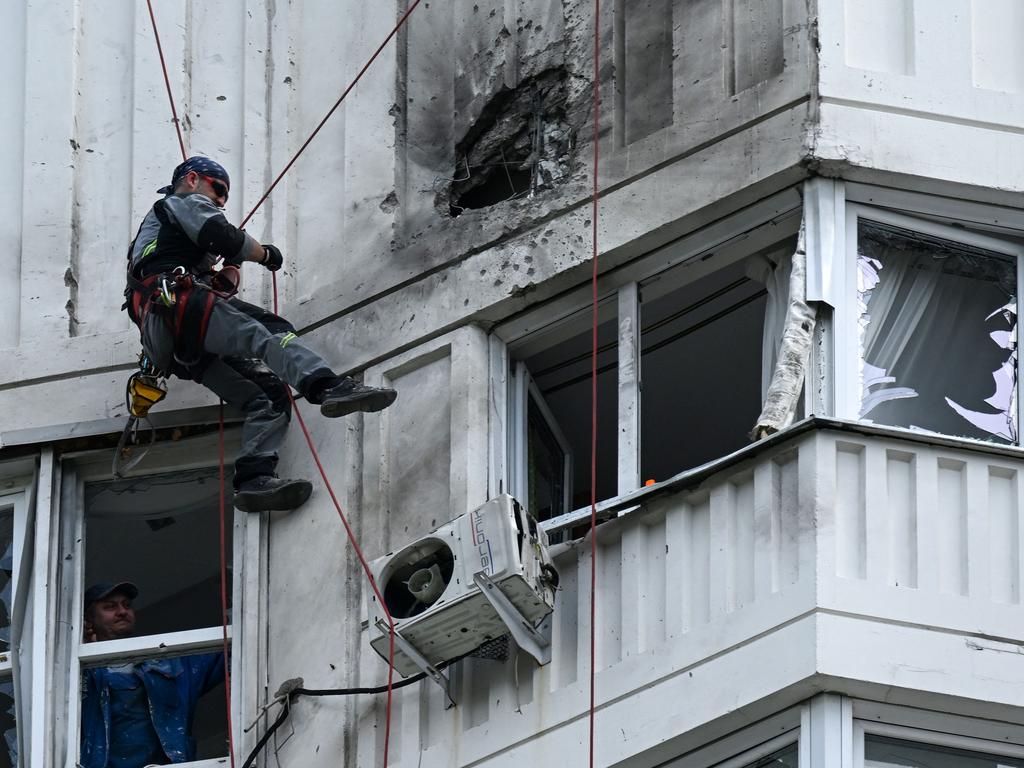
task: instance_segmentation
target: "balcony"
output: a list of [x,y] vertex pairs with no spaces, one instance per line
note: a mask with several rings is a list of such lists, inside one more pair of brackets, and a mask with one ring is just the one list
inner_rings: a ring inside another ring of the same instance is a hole
[[[1024,714],[1019,694],[1024,681],[1024,617],[1021,610],[1021,489],[1024,453],[1016,449],[845,422],[812,419],[716,462],[617,500],[607,511],[618,516],[599,527],[596,681],[598,765],[656,765],[693,747],[693,729],[723,717],[735,727],[828,689],[884,701],[918,705],[939,695],[958,698],[960,708],[981,716],[997,711]],[[393,764],[422,766],[511,765],[555,766],[586,751],[589,689],[590,545],[583,539],[553,548],[562,581],[553,620],[553,663],[539,669],[525,653],[502,662],[470,658],[450,670],[458,708],[445,710],[441,690],[426,683],[395,692]],[[383,702],[360,702],[360,764],[370,765],[382,734]],[[382,674],[378,658],[364,644],[363,679],[376,679]]]

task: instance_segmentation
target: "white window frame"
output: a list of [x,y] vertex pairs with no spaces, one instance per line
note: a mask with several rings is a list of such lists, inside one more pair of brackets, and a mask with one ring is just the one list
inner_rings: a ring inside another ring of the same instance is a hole
[[[998,238],[967,231],[946,224],[859,203],[846,203],[844,213],[845,217],[846,255],[841,267],[839,299],[834,318],[835,345],[838,352],[834,370],[835,416],[854,421],[860,420],[860,341],[858,333],[858,299],[857,282],[858,224],[861,219],[895,227],[1002,254],[1015,259],[1017,279],[1018,335],[1020,319],[1024,314],[1024,298],[1021,290],[1024,285],[1024,247]],[[1019,445],[1021,427],[1024,423],[1024,405],[1018,395],[1016,416]],[[1018,353],[1017,385],[1024,380],[1024,362]]]
[[27,534],[38,477],[46,473],[39,470],[37,455],[0,463],[0,509],[13,511],[13,560],[10,614],[11,628],[11,650],[0,654],[0,682],[12,682],[14,687],[17,735],[17,743],[20,757],[25,754],[25,741],[31,722],[31,696],[26,695],[29,690],[24,684],[26,680],[31,681],[31,669],[27,676],[19,667],[17,649],[19,641],[19,626],[24,620],[24,594],[26,587],[31,581],[32,557],[27,548]]
[[[53,505],[53,523],[45,528],[51,553],[65,553],[54,573],[59,589],[37,590],[34,598],[42,613],[58,616],[62,631],[54,638],[52,660],[58,663],[52,677],[54,684],[44,694],[50,725],[41,742],[33,724],[33,740],[56,757],[54,763],[75,768],[80,748],[80,678],[82,669],[114,661],[133,661],[223,650],[223,626],[85,644],[81,639],[82,596],[84,589],[84,484],[112,479],[110,472],[112,453],[108,450],[64,456],[59,469],[59,491]],[[234,509],[228,498],[229,523],[233,524],[233,616],[227,632],[231,650],[231,681],[232,723],[236,758],[242,758],[255,742],[256,733],[243,734],[240,723],[259,706],[260,691],[251,681],[258,678],[259,656],[257,624],[266,595],[266,540],[267,514],[248,514]],[[170,471],[217,467],[218,436],[214,434],[167,444],[157,443],[140,466],[125,474],[129,477],[141,477]],[[228,755],[181,764],[190,768],[210,768],[230,763]],[[239,446],[239,429],[228,429],[225,435],[225,453],[231,455]],[[244,643],[247,634],[255,640]],[[33,675],[43,676],[38,668]]]
[[853,722],[853,768],[864,768],[865,736],[879,735],[915,743],[960,749],[1024,761],[1024,727],[990,720],[982,720],[956,715],[853,699],[851,711]]
[[[716,271],[797,233],[804,205],[799,187],[793,187],[712,223],[602,275],[598,288],[601,303],[614,302],[618,320],[618,370],[617,495],[598,503],[598,510],[617,505],[622,497],[640,488],[641,417],[639,367],[640,346],[639,284],[649,281],[684,263],[688,265],[685,282],[674,277],[664,285],[645,286],[645,300]],[[527,310],[495,327],[494,334],[506,347],[507,360],[514,367],[526,348],[541,349],[556,343],[566,320],[590,309],[591,289],[589,284],[572,289],[558,299]],[[508,386],[508,416],[505,439],[508,453],[503,480],[506,488],[520,491],[525,472],[524,442],[521,435],[525,421],[524,399],[515,392],[517,377],[512,371],[507,384],[495,376],[494,387]],[[569,528],[590,517],[589,505],[544,522],[543,528],[550,532]],[[811,412],[809,399],[804,411]]]
[[539,411],[541,416],[566,459],[563,469],[563,492],[562,507],[567,510],[572,496],[573,458],[569,445],[540,391],[529,372],[524,362],[520,361],[515,364],[509,401],[512,412],[517,415],[510,419],[510,455],[514,458],[509,467],[509,487],[513,496],[518,499],[528,499],[528,470],[526,458],[528,449],[528,426],[526,418],[518,418],[518,414],[528,414],[529,399],[532,398]]

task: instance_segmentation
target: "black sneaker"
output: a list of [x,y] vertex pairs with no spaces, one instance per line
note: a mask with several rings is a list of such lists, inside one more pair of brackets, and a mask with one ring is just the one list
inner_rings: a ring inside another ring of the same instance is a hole
[[323,415],[330,418],[339,417],[355,412],[373,412],[381,410],[392,404],[397,396],[397,392],[389,388],[377,388],[363,385],[350,378],[345,378],[342,382],[324,392],[322,396],[320,409]]
[[281,479],[270,475],[261,475],[242,482],[234,495],[234,507],[246,512],[258,512],[274,510],[293,510],[307,501],[312,491],[312,484],[306,480]]

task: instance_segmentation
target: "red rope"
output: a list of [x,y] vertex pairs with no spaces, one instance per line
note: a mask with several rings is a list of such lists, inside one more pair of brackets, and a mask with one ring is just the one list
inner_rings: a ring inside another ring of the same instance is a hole
[[225,668],[225,691],[230,765],[235,768],[235,750],[232,721],[230,663],[228,633],[228,611],[227,588],[226,541],[225,471],[224,448],[224,403],[221,399],[219,411],[219,473],[220,487],[219,510],[220,560],[220,583],[222,614],[223,648],[223,656]]
[[[230,765],[235,768],[235,751],[231,699],[230,648],[228,636],[227,567],[226,538],[225,471],[224,448],[224,403],[221,399],[219,413],[219,430],[218,441],[220,490],[219,499],[219,539],[220,585],[222,616],[222,650],[225,674],[225,699]],[[176,108],[165,59],[151,0],[146,0],[151,21],[169,103],[183,161],[187,159],[187,153]]]
[[[292,409],[298,421],[317,467],[347,534],[349,540],[358,558],[373,591],[387,620],[389,628],[389,657],[387,687],[386,718],[382,765],[386,768],[388,763],[393,693],[393,685],[395,638],[395,624],[359,544],[326,474],[308,429],[289,388],[287,392],[292,405]],[[277,303],[277,298],[275,293],[275,308]]]
[[596,513],[597,493],[597,398],[598,394],[597,375],[598,335],[598,206],[599,184],[598,176],[599,160],[600,76],[600,0],[594,0],[593,114],[593,163],[592,228],[592,341],[591,368],[591,511],[590,522],[591,556],[590,631],[589,718],[589,766],[593,768],[595,755],[595,678],[596,656],[596,597],[597,575],[597,517]]
[[161,44],[151,0],[147,0],[147,4],[152,24],[155,39],[168,97],[172,114],[172,121],[175,127],[183,161],[187,159],[187,154],[171,88],[168,72]]
[[337,109],[369,68],[377,57],[405,23],[407,19],[422,0],[414,0],[385,39],[378,47],[350,84],[345,89],[341,95],[310,135],[268,188],[239,226],[243,228],[269,196],[273,190]]

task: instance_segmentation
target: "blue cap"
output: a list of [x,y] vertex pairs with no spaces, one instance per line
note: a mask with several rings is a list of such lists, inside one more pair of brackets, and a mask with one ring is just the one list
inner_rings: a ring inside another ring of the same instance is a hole
[[230,188],[230,180],[227,171],[217,162],[207,157],[201,156],[192,156],[177,166],[173,172],[171,184],[156,190],[161,194],[168,194],[172,192],[182,178],[190,172],[195,172],[201,175],[221,180]]
[[121,592],[131,599],[135,599],[138,595],[139,591],[135,584],[125,581],[123,582],[99,582],[92,585],[84,592],[84,607],[87,607],[93,603],[106,597],[116,592]]

